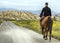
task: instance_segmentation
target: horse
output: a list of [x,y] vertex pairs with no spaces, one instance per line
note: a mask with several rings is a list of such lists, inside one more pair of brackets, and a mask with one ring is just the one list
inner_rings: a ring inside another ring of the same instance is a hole
[[54,17],[52,16],[47,16],[46,18],[45,16],[43,20],[42,20],[40,24],[41,24],[43,37],[46,41],[48,39],[47,35],[48,37],[48,31],[49,33],[49,40],[51,40],[51,36],[52,32],[53,21]]

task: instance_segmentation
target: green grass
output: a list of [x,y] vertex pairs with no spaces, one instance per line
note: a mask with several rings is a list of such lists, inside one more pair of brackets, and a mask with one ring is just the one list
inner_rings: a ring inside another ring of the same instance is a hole
[[[33,30],[39,33],[41,33],[40,25],[39,20],[35,21],[36,20],[31,21],[31,20],[26,21],[28,20],[25,20],[21,21],[11,21],[14,23],[19,26],[25,27]],[[60,22],[58,21],[54,21],[52,31],[52,37],[53,37],[60,40]]]
[[1,19],[0,21],[0,25],[2,23]]
[[54,21],[53,27],[52,34],[53,37],[59,39],[60,41],[60,22],[58,21]]
[[20,26],[31,29],[37,32],[40,32],[40,26],[39,21],[37,21],[33,20],[33,21],[30,20],[26,21],[28,20],[25,20],[21,21],[11,21],[14,23],[19,26]]

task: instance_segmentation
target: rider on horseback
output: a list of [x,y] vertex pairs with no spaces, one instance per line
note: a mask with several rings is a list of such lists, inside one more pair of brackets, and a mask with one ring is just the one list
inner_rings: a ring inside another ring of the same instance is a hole
[[[45,6],[42,10],[42,11],[40,15],[41,18],[40,23],[41,23],[43,19],[47,16],[51,16],[51,10],[48,6],[48,3],[46,1]],[[43,30],[44,28],[42,26],[42,33],[43,35]]]

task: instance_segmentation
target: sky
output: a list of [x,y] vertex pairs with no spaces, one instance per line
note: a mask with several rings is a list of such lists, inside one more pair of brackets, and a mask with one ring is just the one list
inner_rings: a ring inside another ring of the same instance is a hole
[[60,7],[59,3],[60,5],[60,0],[0,0],[0,8],[11,8],[23,10],[34,10],[32,11],[41,10],[44,6],[46,1],[47,2],[49,3],[49,6],[53,12],[54,11],[60,13]]

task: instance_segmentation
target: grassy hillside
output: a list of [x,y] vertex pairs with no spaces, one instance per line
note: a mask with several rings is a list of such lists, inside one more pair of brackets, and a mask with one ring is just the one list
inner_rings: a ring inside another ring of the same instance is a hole
[[40,18],[36,15],[34,14],[33,14],[30,12],[19,11],[11,10],[7,10],[5,11],[1,11],[0,14],[0,19],[9,20],[35,20]]
[[[25,21],[11,21],[14,23],[19,26],[22,26],[33,30],[34,31],[39,32],[37,33],[41,33],[40,25],[39,20],[35,21],[27,20],[29,21],[23,20]],[[60,22],[56,21],[54,21],[52,33],[52,37],[56,38],[60,40],[60,33],[59,35],[60,31]]]
[[60,40],[60,22],[58,21],[54,21],[53,27],[52,36]]

